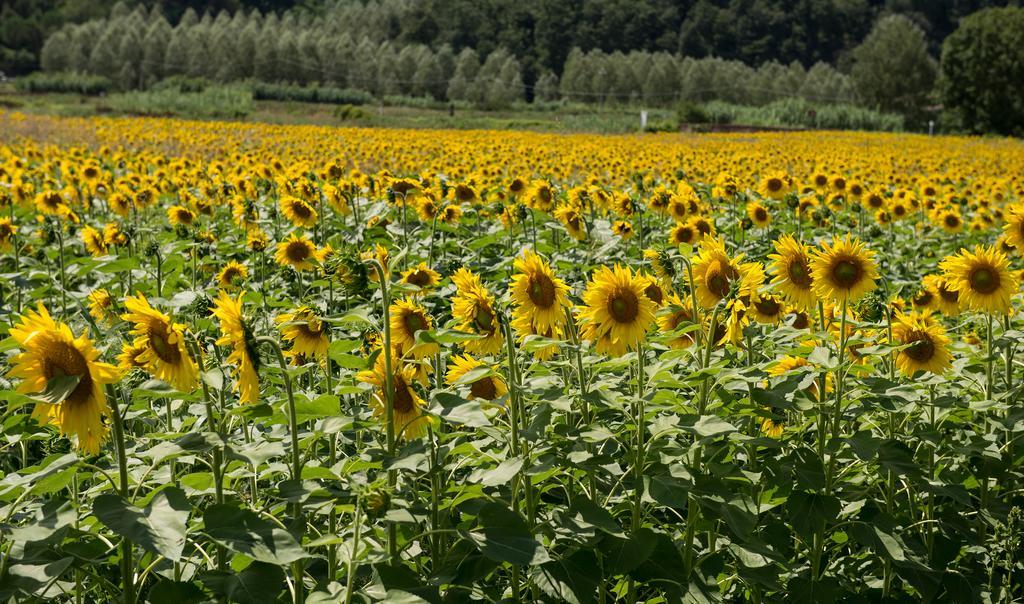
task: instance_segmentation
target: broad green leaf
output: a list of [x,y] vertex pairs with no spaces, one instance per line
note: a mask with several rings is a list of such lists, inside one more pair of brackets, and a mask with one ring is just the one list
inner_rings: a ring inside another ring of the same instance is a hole
[[267,604],[279,602],[279,597],[285,589],[285,575],[283,569],[273,564],[258,561],[251,564],[240,572],[236,573],[216,571],[206,572],[200,576],[201,582],[211,591],[224,597],[230,602],[240,604]]
[[175,487],[166,487],[158,492],[146,508],[139,508],[128,503],[119,496],[110,494],[99,495],[93,503],[93,512],[101,522],[117,534],[129,539],[149,551],[159,554],[172,561],[180,561],[186,541],[186,524],[192,509],[183,491]]
[[215,504],[206,509],[203,517],[205,533],[217,542],[231,550],[269,564],[284,565],[305,558],[306,554],[292,534],[249,510],[237,508],[228,504]]
[[479,527],[473,530],[459,530],[459,534],[478,548],[482,554],[492,560],[499,562],[506,562],[521,566],[542,564],[550,559],[546,550],[531,534],[525,522],[519,514],[498,503],[489,503],[482,508],[478,517]]

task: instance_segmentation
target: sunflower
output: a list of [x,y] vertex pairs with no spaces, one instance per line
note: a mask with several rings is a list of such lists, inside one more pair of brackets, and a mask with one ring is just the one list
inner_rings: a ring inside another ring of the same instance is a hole
[[89,454],[96,454],[107,433],[102,417],[109,412],[103,389],[104,384],[116,383],[121,375],[116,366],[98,361],[100,354],[84,333],[76,338],[67,324],[55,322],[41,302],[37,311],[28,310],[10,330],[10,335],[23,351],[10,359],[11,369],[7,375],[23,379],[16,391],[25,394],[45,393],[51,385],[50,380],[63,377],[78,378],[73,388],[59,404],[37,403],[32,415],[41,423],[57,426],[62,435],[74,435],[78,438],[77,448]]
[[719,239],[708,238],[702,241],[699,252],[693,262],[692,267],[696,284],[696,293],[698,301],[704,308],[712,308],[728,296],[734,284],[739,286],[739,294],[755,300],[757,296],[757,289],[763,280],[763,270],[755,263],[741,263],[742,254],[732,259],[726,252],[724,242]]
[[[407,440],[423,437],[430,422],[430,417],[423,415],[424,400],[419,396],[414,388],[418,369],[414,366],[397,359],[392,366],[392,383],[393,419],[396,436]],[[374,416],[386,420],[387,399],[388,393],[386,392],[387,378],[384,354],[378,354],[373,369],[362,371],[357,374],[357,381],[370,384],[376,387],[371,399]]]
[[128,236],[117,223],[109,223],[105,225],[103,232],[103,241],[108,246],[125,246],[128,242]]
[[1024,205],[1020,205],[1009,209],[1004,227],[1004,234],[1007,242],[1015,248],[1019,253],[1024,254]]
[[70,211],[64,199],[59,192],[53,191],[47,191],[39,193],[35,196],[34,203],[36,208],[40,214],[62,216]]
[[702,239],[706,237],[713,237],[716,233],[714,223],[711,219],[701,215],[695,215],[688,219],[687,224],[697,231],[698,239]]
[[433,356],[439,351],[439,345],[435,343],[426,343],[416,344],[416,334],[421,331],[430,331],[433,327],[433,320],[424,308],[409,299],[397,301],[390,306],[390,325],[392,346],[401,356],[410,355],[416,359]]
[[513,325],[520,335],[543,333],[563,326],[566,318],[563,309],[569,305],[568,295],[569,289],[565,282],[556,276],[549,264],[531,250],[525,250],[514,262],[515,274],[512,279],[510,295],[515,305]]
[[584,218],[581,215],[578,207],[568,204],[561,206],[555,210],[555,216],[563,225],[570,236],[579,241],[586,239],[586,226]]
[[422,222],[431,222],[438,216],[440,209],[436,201],[433,199],[432,195],[427,194],[421,197],[415,205],[416,212]]
[[759,295],[757,299],[747,305],[747,309],[755,321],[762,324],[778,324],[781,320],[785,313],[785,306],[782,300],[778,297],[770,293],[764,293]]
[[236,261],[232,260],[227,263],[218,273],[218,282],[221,287],[225,289],[234,289],[241,285],[248,277],[248,270],[246,266]]
[[602,267],[595,272],[583,296],[584,307],[581,313],[583,324],[581,334],[583,339],[594,341],[598,353],[619,356],[638,345],[644,337],[648,328],[655,318],[655,305],[644,293],[646,282],[626,268],[616,264],[614,268]]
[[952,234],[961,232],[963,228],[963,219],[959,211],[953,208],[949,208],[940,212],[936,216],[937,222],[945,232]]
[[483,367],[490,367],[492,374],[475,379],[470,382],[469,400],[478,399],[493,401],[506,395],[508,390],[504,381],[497,373],[496,368],[486,365],[482,362],[468,355],[452,357],[452,365],[448,370],[445,381],[450,385],[460,385],[465,383],[464,379],[467,374]]
[[283,339],[291,343],[291,352],[324,360],[327,354],[329,344],[328,327],[316,314],[313,310],[305,306],[301,306],[290,312],[282,314],[276,318]]
[[145,365],[140,359],[147,349],[136,346],[130,342],[125,342],[122,346],[122,351],[118,356],[118,368],[123,374],[133,369],[145,369]]
[[524,196],[525,203],[528,207],[542,211],[550,211],[554,205],[555,195],[550,183],[542,180],[536,180],[531,183]]
[[806,309],[813,308],[817,300],[813,287],[810,264],[810,257],[807,247],[790,235],[786,234],[779,238],[774,244],[776,253],[769,255],[769,259],[773,261],[769,266],[769,271],[774,274],[772,283],[777,286],[787,300],[801,308]]
[[896,358],[896,366],[906,377],[911,377],[918,371],[927,371],[941,376],[951,365],[951,356],[948,347],[950,341],[946,334],[945,329],[926,311],[921,313],[916,312],[898,315],[892,325],[892,333],[896,344],[906,347],[898,351]]
[[0,218],[0,251],[9,251],[12,247],[12,242],[17,232],[18,228],[12,221],[10,218]]
[[668,239],[669,245],[676,246],[684,244],[692,245],[700,239],[701,235],[693,225],[686,223],[678,223],[670,229]]
[[180,205],[175,205],[168,208],[166,213],[168,218],[169,223],[173,226],[182,225],[191,225],[195,220],[195,214],[187,207]]
[[113,298],[106,289],[96,289],[88,295],[89,309],[90,315],[99,323],[109,326],[113,326],[118,317],[115,311],[115,303]]
[[298,271],[313,269],[313,262],[318,260],[316,246],[308,239],[303,236],[292,234],[285,240],[277,244],[275,259],[280,266],[290,266]]
[[292,196],[282,196],[279,202],[279,206],[282,213],[295,227],[312,227],[317,223],[318,217],[318,213],[312,206],[302,199]]
[[[764,415],[760,428],[762,433],[771,438],[780,438],[784,432],[785,427],[785,423],[779,419],[771,416]],[[770,413],[769,409],[765,408],[763,412],[766,413]]]
[[624,240],[630,239],[633,235],[633,228],[630,222],[621,220],[617,220],[611,226],[612,233]]
[[1019,291],[1018,275],[1009,268],[1009,261],[1005,254],[992,247],[976,246],[973,252],[963,249],[957,254],[950,256],[943,260],[940,266],[945,273],[945,278],[950,288],[958,292],[961,307],[967,310],[975,310],[998,314],[1007,314],[1011,308],[1011,297]]
[[[360,258],[365,261],[376,260],[380,263],[384,270],[385,278],[390,279],[389,252],[385,247],[378,243],[374,247],[366,250],[360,253]],[[379,276],[376,269],[371,269],[368,275],[371,282],[379,282]]]
[[959,292],[951,288],[944,277],[940,275],[928,275],[923,278],[922,286],[935,293],[934,307],[947,316],[954,316],[958,315],[960,310],[959,303]]
[[267,235],[260,229],[255,228],[248,231],[246,238],[246,244],[249,249],[255,252],[263,252],[269,244]]
[[[666,334],[672,334],[682,326],[693,324],[692,308],[686,304],[675,294],[669,294],[666,306],[656,319],[660,331]],[[695,341],[695,332],[689,331],[666,341],[670,347],[676,349],[684,349],[690,347]]]
[[785,196],[791,190],[792,186],[789,175],[783,172],[775,172],[761,179],[759,189],[762,196],[769,198],[778,200]]
[[838,303],[845,301],[855,301],[865,294],[875,289],[878,276],[877,269],[874,259],[874,252],[866,248],[862,242],[848,234],[845,238],[835,238],[829,243],[823,243],[821,249],[816,251],[811,261],[811,271],[814,291],[820,298],[834,301]]
[[439,273],[432,269],[424,262],[420,262],[418,265],[401,273],[401,281],[406,284],[418,287],[419,291],[413,293],[412,295],[421,295],[437,286],[441,278]]
[[[766,369],[766,373],[770,376],[775,377],[782,377],[798,371],[808,371],[800,369],[806,367],[812,369],[807,373],[814,373],[816,366],[807,359],[803,357],[787,355],[780,358]],[[814,378],[806,388],[806,392],[816,399],[818,398],[818,380]],[[832,383],[831,374],[826,376],[826,392],[830,392],[832,388]]]
[[715,342],[719,345],[731,344],[738,345],[744,340],[744,329],[750,325],[750,313],[747,312],[747,305],[742,301],[738,299],[733,299],[728,302],[726,306],[726,311],[727,315],[724,323],[725,333]]
[[452,281],[456,287],[456,293],[452,300],[452,316],[457,321],[459,330],[483,336],[481,339],[467,340],[463,345],[467,351],[477,354],[495,354],[501,349],[503,338],[494,306],[494,298],[482,283],[479,277],[467,269],[461,268],[452,275]]
[[453,205],[445,205],[438,216],[438,218],[442,223],[449,224],[453,224],[458,223],[461,219],[463,211],[461,207]]
[[107,248],[102,234],[96,229],[90,226],[85,226],[81,231],[80,235],[87,251],[95,257],[104,256],[107,252]]
[[644,259],[650,262],[652,270],[661,282],[667,285],[671,285],[676,275],[676,269],[671,257],[670,257],[666,250],[646,249],[643,252]]
[[219,319],[221,336],[216,342],[217,345],[228,346],[233,349],[226,362],[235,366],[236,382],[233,389],[240,393],[240,403],[244,405],[259,402],[259,359],[254,336],[243,314],[243,292],[235,299],[222,289],[211,313]]
[[939,296],[933,289],[923,282],[920,288],[915,292],[910,301],[914,309],[920,311],[934,309],[937,305]]
[[746,214],[757,228],[767,228],[771,223],[771,215],[766,207],[758,201],[750,201],[746,207]]
[[172,322],[169,316],[153,308],[142,293],[125,299],[124,305],[127,312],[120,317],[132,325],[131,333],[134,337],[133,346],[146,351],[139,356],[139,360],[151,375],[172,385],[181,392],[191,392],[198,384],[198,368],[188,352],[184,334],[186,327]]
[[640,275],[637,277],[641,282],[645,296],[654,303],[657,308],[663,306],[666,301],[666,293],[664,288],[659,284],[658,280],[648,275]]
[[107,198],[107,203],[111,210],[122,217],[128,217],[133,206],[132,198],[120,192],[115,192]]

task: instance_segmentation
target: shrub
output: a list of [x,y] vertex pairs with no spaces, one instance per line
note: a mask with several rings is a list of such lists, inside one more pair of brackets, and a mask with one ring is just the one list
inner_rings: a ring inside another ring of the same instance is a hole
[[113,87],[112,82],[106,77],[73,72],[37,72],[30,75],[16,79],[15,84],[18,90],[31,93],[74,93],[93,96],[108,93]]
[[306,87],[287,84],[270,84],[258,82],[252,85],[252,97],[256,100],[267,100],[333,104],[363,105],[372,103],[374,99],[373,95],[365,91],[348,88],[313,86]]

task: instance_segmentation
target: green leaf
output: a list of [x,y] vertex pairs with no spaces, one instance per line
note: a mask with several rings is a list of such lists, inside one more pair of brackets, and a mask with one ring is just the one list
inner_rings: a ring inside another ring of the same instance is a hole
[[534,539],[528,528],[524,519],[517,513],[498,503],[489,503],[481,508],[478,518],[479,526],[475,531],[459,530],[460,535],[475,546],[485,557],[498,562],[507,562],[521,566],[541,564],[550,560],[547,552],[539,542]]
[[469,483],[478,483],[488,487],[493,487],[506,484],[522,469],[524,462],[522,458],[518,457],[514,457],[505,460],[499,464],[496,468],[484,470],[480,469],[473,472],[469,478]]
[[481,403],[477,400],[470,401],[452,393],[439,392],[434,394],[433,398],[442,408],[437,414],[441,417],[455,424],[476,428],[492,425],[483,410]]
[[572,604],[586,604],[595,600],[597,588],[601,580],[599,564],[596,557],[591,551],[583,550],[561,559],[548,562],[542,565],[533,572],[532,579],[543,592],[555,600]]
[[821,494],[798,491],[794,491],[787,499],[787,507],[792,526],[803,538],[810,539],[816,531],[823,531],[827,523],[838,518],[841,507],[840,501],[835,497]]
[[186,542],[186,524],[192,508],[182,490],[176,487],[168,487],[159,491],[145,508],[139,508],[128,503],[119,496],[110,494],[99,495],[93,503],[93,512],[100,521],[115,533],[131,540],[151,552],[159,554],[172,561],[179,562]]
[[148,604],[197,604],[205,601],[206,597],[203,592],[196,584],[187,582],[178,582],[165,579],[161,579],[149,589],[147,598]]
[[58,498],[45,503],[41,508],[36,510],[31,521],[20,527],[11,529],[9,539],[15,543],[31,543],[49,540],[55,536],[60,537],[70,528],[77,518],[77,513],[69,501],[63,501]]
[[259,517],[256,513],[226,504],[215,504],[206,510],[203,517],[206,535],[231,550],[269,564],[284,565],[305,558],[306,553],[292,534],[272,523]]
[[40,393],[29,395],[33,399],[43,403],[54,405],[62,403],[75,389],[81,380],[81,376],[73,375],[69,376],[63,375],[59,375],[51,378],[47,382],[46,389]]
[[624,535],[619,524],[609,512],[604,508],[600,506],[584,495],[577,495],[573,500],[572,504],[569,509],[569,515],[574,517],[611,535],[618,537],[623,537]]
[[296,397],[295,405],[297,422],[301,424],[311,420],[319,419],[340,414],[340,401],[339,397],[328,394],[323,394],[312,400],[302,396]]
[[626,574],[634,570],[646,561],[655,550],[657,538],[655,533],[651,529],[644,527],[636,531],[626,539],[610,537],[601,542],[601,548],[604,555],[605,567],[608,574],[613,576]]
[[278,597],[284,589],[285,583],[285,577],[283,569],[270,563],[256,561],[240,572],[236,573],[215,571],[204,573],[200,579],[205,586],[216,594],[223,596],[230,602],[241,604],[255,604],[274,603],[279,601]]
[[696,423],[692,426],[692,431],[702,438],[710,438],[738,431],[736,427],[715,415],[705,415],[700,417]]

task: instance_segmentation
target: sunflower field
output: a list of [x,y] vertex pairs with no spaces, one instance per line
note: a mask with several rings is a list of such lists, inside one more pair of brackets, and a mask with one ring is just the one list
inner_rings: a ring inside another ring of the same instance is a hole
[[1013,140],[828,132],[725,135],[598,135],[339,128],[133,118],[57,118],[6,112],[0,116],[0,592],[3,601],[189,602],[1012,602],[1024,600],[1024,353],[1024,146]]

